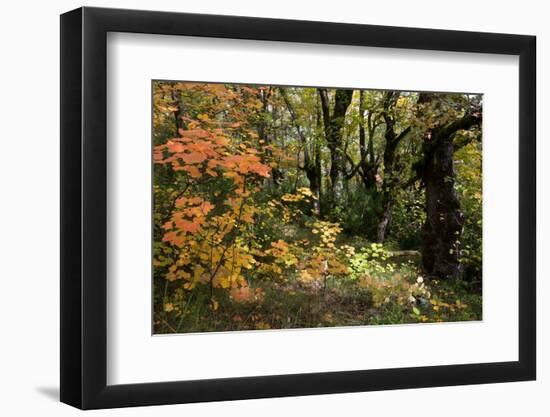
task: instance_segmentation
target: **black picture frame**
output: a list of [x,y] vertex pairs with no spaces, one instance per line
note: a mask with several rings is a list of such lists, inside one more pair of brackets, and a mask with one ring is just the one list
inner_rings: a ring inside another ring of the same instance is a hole
[[[61,357],[61,401],[82,409],[90,409],[320,394],[535,380],[536,375],[536,163],[536,111],[536,38],[532,36],[287,20],[96,8],[83,7],[61,15]],[[107,386],[107,182],[106,41],[108,32],[121,32],[277,41],[514,55],[519,56],[519,309],[519,361],[505,362],[265,376]]]

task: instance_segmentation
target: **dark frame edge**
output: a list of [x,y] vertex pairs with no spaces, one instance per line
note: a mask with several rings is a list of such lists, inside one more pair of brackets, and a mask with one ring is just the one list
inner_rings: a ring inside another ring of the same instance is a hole
[[[529,369],[520,362],[497,362],[490,363],[436,366],[389,369],[265,376],[187,381],[180,381],[106,386],[84,409],[97,409],[222,401],[236,401],[240,400],[334,394],[402,389],[411,389],[452,386],[527,381],[535,379]],[[399,382],[395,380],[395,373],[399,373]]]
[[523,41],[523,46],[519,54],[519,278],[519,352],[519,360],[530,380],[536,380],[536,261],[536,124],[536,36],[524,36]]
[[82,9],[77,9],[61,15],[60,20],[60,157],[61,164],[60,173],[60,239],[61,243],[60,256],[60,401],[79,408],[82,408],[82,327],[81,323],[82,311],[82,300],[80,296],[82,288],[81,268],[82,264],[81,247],[81,198],[82,194],[81,171],[82,82],[83,67],[82,62]]

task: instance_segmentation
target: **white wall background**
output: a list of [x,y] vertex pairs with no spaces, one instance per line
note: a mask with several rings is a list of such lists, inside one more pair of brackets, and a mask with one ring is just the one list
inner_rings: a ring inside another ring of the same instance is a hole
[[[0,413],[8,416],[37,414],[62,416],[77,415],[76,409],[58,403],[59,288],[59,14],[82,5],[78,1],[61,0],[53,4],[35,1],[5,2],[0,17],[1,71],[0,129],[1,135],[0,190],[3,203],[0,207],[0,322],[1,326],[0,363]],[[538,245],[539,269],[538,337],[539,361],[537,382],[366,393],[113,410],[94,412],[94,415],[163,416],[186,414],[196,416],[246,416],[315,415],[320,416],[365,414],[434,416],[513,415],[545,416],[549,414],[550,366],[548,356],[550,341],[550,303],[542,301],[550,291],[548,279],[550,268],[545,256],[550,249],[550,220],[541,213],[550,210],[550,191],[544,186],[550,178],[550,164],[543,166],[544,156],[550,154],[550,146],[541,139],[550,132],[543,120],[549,106],[539,98],[550,95],[550,84],[542,75],[550,69],[550,28],[547,24],[545,4],[535,0],[488,2],[463,0],[445,5],[439,1],[420,1],[394,0],[390,2],[318,1],[313,2],[289,0],[262,2],[250,0],[204,0],[192,2],[158,0],[88,1],[86,5],[220,14],[256,16],[434,28],[533,34],[538,36],[538,163]],[[403,353],[414,355],[413,346],[403,346]]]

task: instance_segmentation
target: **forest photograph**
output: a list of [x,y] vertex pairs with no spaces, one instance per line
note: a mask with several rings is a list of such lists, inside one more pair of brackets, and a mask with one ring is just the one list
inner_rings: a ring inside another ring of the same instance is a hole
[[237,84],[156,80],[152,82],[153,200],[153,293],[152,334],[165,334],[449,322],[482,320],[482,94]]

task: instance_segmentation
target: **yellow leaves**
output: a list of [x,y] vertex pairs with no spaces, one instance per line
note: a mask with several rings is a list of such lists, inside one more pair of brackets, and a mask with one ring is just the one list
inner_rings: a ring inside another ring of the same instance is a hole
[[188,282],[184,284],[184,289],[188,290],[192,290],[194,287],[195,289],[196,283],[192,282]]
[[328,256],[328,273],[331,275],[345,275],[349,273],[349,268],[334,255],[330,256]]
[[406,107],[409,101],[408,97],[404,96],[400,96],[397,100],[396,103],[396,107],[399,108]]
[[340,246],[340,249],[346,258],[348,258],[348,259],[354,256],[356,252],[354,247],[349,245],[344,245]]
[[245,209],[244,209],[242,214],[241,215],[241,220],[246,223],[254,223],[254,218],[255,208],[249,206]]
[[227,271],[223,270],[218,270],[218,271],[212,281],[212,285],[216,288],[222,288],[226,289],[230,287],[231,285],[231,276],[227,275]]
[[310,282],[316,279],[316,278],[311,275],[308,270],[305,269],[300,271],[300,275],[299,277],[302,282]]
[[304,200],[308,200],[311,198],[316,199],[309,187],[301,187],[296,190],[296,193],[292,194],[293,193],[287,193],[282,196],[281,195],[281,200],[285,202],[298,202]]
[[205,272],[205,268],[203,267],[199,264],[194,267],[193,274],[193,278],[194,282],[201,282],[204,278],[205,282],[208,278],[205,276],[203,279],[203,273]]
[[255,324],[255,329],[258,330],[266,330],[271,329],[271,326],[267,323],[260,321]]
[[298,258],[291,252],[290,247],[288,243],[284,241],[279,239],[279,240],[270,244],[271,247],[265,251],[265,253],[274,257],[274,262],[281,265],[288,267],[298,264]]
[[337,223],[333,223],[325,221],[315,221],[312,226],[312,233],[320,235],[320,246],[321,248],[325,247],[329,249],[335,249],[335,242],[342,229]]
[[280,239],[278,241],[274,242],[271,243],[271,247],[275,250],[274,251],[270,252],[276,256],[281,256],[287,253],[289,249],[289,248],[288,244],[284,241]]
[[[295,194],[289,194],[289,193],[281,195],[281,200],[282,200],[288,203],[295,203],[299,201],[301,201],[312,195],[313,195],[310,190],[309,194],[303,191],[308,190],[310,189],[308,188],[300,188],[297,190],[295,190],[299,193]],[[301,190],[302,192],[299,191]]]
[[310,188],[304,187],[302,187],[297,189],[297,192],[305,196],[309,197],[313,197],[313,193],[311,192]]
[[172,312],[174,309],[174,305],[171,303],[166,303],[164,306],[164,311],[170,313],[168,312]]

